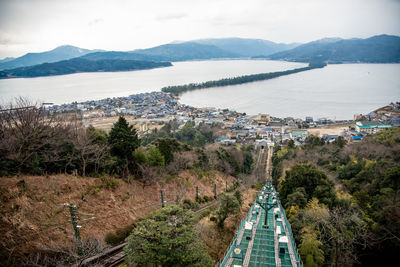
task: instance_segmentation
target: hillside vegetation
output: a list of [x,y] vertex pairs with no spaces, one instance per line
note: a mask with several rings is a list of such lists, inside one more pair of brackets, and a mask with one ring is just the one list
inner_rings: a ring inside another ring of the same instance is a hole
[[246,75],[237,77],[220,79],[220,80],[209,81],[201,83],[192,83],[184,85],[172,86],[165,87],[161,89],[164,92],[173,93],[171,94],[177,95],[181,94],[187,91],[189,91],[214,87],[220,87],[225,86],[242,84],[252,82],[266,80],[276,78],[281,76],[288,75],[318,68],[322,68],[327,65],[323,63],[310,63],[308,67],[299,68],[290,70],[275,72]]
[[400,237],[400,203],[399,198],[400,164],[400,128],[392,128],[380,132],[359,143],[347,145],[342,141],[326,144],[316,136],[309,136],[304,147],[279,148],[275,150],[273,158],[273,173],[274,181],[279,189],[281,200],[286,209],[301,256],[306,266],[351,266],[355,265],[370,266],[378,266],[382,259],[393,262],[396,258],[396,253],[400,248],[399,235]]
[[0,79],[24,77],[33,77],[48,76],[69,74],[83,72],[103,72],[126,71],[157,68],[158,67],[163,67],[172,66],[171,62],[155,62],[147,61],[125,60],[114,59],[90,60],[79,58],[73,58],[75,59],[66,60],[53,63],[45,63],[33,66],[0,71]]
[[204,44],[213,45],[219,48],[230,52],[243,57],[247,57],[264,55],[268,55],[282,51],[291,49],[299,45],[295,43],[288,44],[282,43],[276,43],[271,41],[260,39],[236,38],[214,38],[210,39],[206,39],[194,40],[193,42]]
[[152,56],[158,57],[166,61],[178,61],[207,59],[218,58],[236,58],[240,55],[221,49],[213,45],[196,43],[197,42],[184,42],[182,43],[176,43],[166,44],[150,48],[144,49],[140,49],[132,51],[134,53]]
[[327,41],[321,40],[301,45],[290,50],[279,52],[267,57],[271,59],[275,59],[304,62],[317,61],[322,61],[330,63],[362,62],[369,63],[400,63],[400,36],[380,35],[364,39],[343,39]]
[[50,63],[69,59],[85,55],[86,54],[96,52],[100,50],[90,50],[68,45],[63,45],[65,46],[60,46],[52,50],[38,53],[28,53],[20,57],[0,61],[0,70],[5,69],[11,69],[36,65],[44,63]]
[[[213,144],[215,128],[219,129],[217,125],[212,126],[202,125],[196,126],[190,121],[181,130],[175,130],[172,122],[142,140],[138,138],[136,131],[122,116],[108,133],[89,127],[85,129],[75,117],[49,114],[43,109],[20,100],[19,105],[13,109],[1,113],[0,172],[2,178],[0,182],[2,220],[0,222],[0,228],[4,234],[0,240],[1,251],[0,262],[19,266],[23,262],[33,264],[69,264],[100,251],[104,245],[103,240],[113,245],[123,241],[135,227],[131,225],[143,218],[151,211],[161,207],[161,199],[160,190],[163,189],[166,205],[176,204],[188,209],[194,209],[203,203],[211,202],[225,191],[235,190],[243,177],[251,173],[253,166],[255,152],[253,146],[223,147]],[[74,203],[83,214],[79,214],[79,222],[83,225],[81,233],[84,251],[83,256],[74,244],[73,229],[66,216],[70,213],[63,203]],[[223,214],[224,220],[229,217],[230,211]],[[213,251],[219,255],[221,251]]]

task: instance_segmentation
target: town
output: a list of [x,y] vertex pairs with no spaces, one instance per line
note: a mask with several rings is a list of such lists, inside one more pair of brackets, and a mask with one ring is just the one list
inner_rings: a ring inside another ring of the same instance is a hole
[[365,115],[354,115],[354,120],[330,120],[326,118],[313,119],[313,117],[307,117],[303,119],[291,117],[281,118],[274,117],[267,114],[260,114],[253,116],[227,109],[207,108],[196,108],[180,103],[178,98],[169,93],[161,92],[152,92],[131,95],[127,97],[119,97],[88,101],[79,103],[75,102],[69,104],[55,105],[51,103],[42,103],[49,112],[64,113],[76,113],[86,127],[90,125],[108,131],[120,116],[125,116],[130,124],[134,124],[140,137],[142,137],[161,127],[166,123],[173,120],[182,128],[188,121],[194,121],[196,126],[202,123],[219,127],[218,135],[215,139],[216,144],[231,145],[236,143],[249,144],[264,147],[269,143],[276,143],[285,144],[293,139],[294,145],[299,146],[303,145],[308,135],[318,136],[326,142],[332,142],[341,137],[348,142],[357,142],[367,135],[375,133],[383,129],[400,126],[400,103],[392,103]]

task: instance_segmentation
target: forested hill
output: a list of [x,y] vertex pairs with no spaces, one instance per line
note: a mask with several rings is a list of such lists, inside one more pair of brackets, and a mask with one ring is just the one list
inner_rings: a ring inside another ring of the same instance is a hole
[[20,57],[0,61],[0,70],[7,69],[11,69],[36,65],[44,63],[50,63],[57,62],[62,60],[66,60],[85,55],[90,53],[98,52],[102,50],[93,50],[85,49],[69,45],[64,45],[56,48],[52,50],[38,53],[28,53]]
[[251,82],[271,79],[286,75],[292,74],[317,68],[322,68],[327,65],[323,63],[310,63],[308,67],[299,68],[290,70],[275,72],[247,75],[231,78],[226,78],[218,80],[204,82],[202,83],[192,83],[184,85],[173,86],[163,87],[161,91],[171,93],[175,95],[178,95],[188,91],[213,87],[220,87],[225,86],[242,84]]
[[346,144],[345,139],[340,138],[331,143],[325,143],[323,139],[316,136],[310,135],[306,138],[305,143],[302,147],[296,147],[292,141],[285,147],[274,147],[272,177],[279,190],[279,197],[286,211],[304,266],[380,266],[383,258],[387,262],[397,262],[397,254],[400,250],[400,200],[399,196],[400,190],[400,128],[390,128],[381,131],[375,135],[368,136],[358,143]]
[[135,53],[133,52],[111,51],[106,51],[102,52],[97,52],[88,54],[80,57],[81,58],[91,60],[112,60],[116,59],[123,60],[129,60],[148,61],[154,61],[156,62],[165,60],[165,58],[158,56],[148,55]]
[[133,53],[151,56],[160,58],[161,60],[170,61],[202,60],[205,59],[228,58],[236,58],[240,57],[239,55],[222,49],[218,47],[213,45],[201,44],[194,42],[186,42],[182,43],[176,43],[166,44],[146,49],[141,49],[132,51]]
[[288,44],[282,43],[276,43],[271,41],[260,39],[238,38],[214,38],[210,39],[203,39],[192,41],[197,43],[202,44],[212,45],[224,50],[241,56],[242,57],[248,57],[264,55],[269,55],[294,48],[298,46],[298,43],[292,43]]
[[400,63],[400,36],[380,35],[364,39],[349,39],[345,40],[341,39],[324,39],[301,45],[293,49],[281,52],[268,56],[269,59],[295,61],[301,62],[318,61],[323,61],[331,63],[361,62],[376,63]]
[[171,62],[153,62],[147,61],[125,60],[111,59],[113,60],[98,60],[94,61],[81,58],[75,58],[73,59],[52,63],[46,63],[29,67],[25,67],[0,71],[0,79],[27,77],[33,77],[48,76],[68,74],[83,72],[102,72],[125,71],[147,69],[172,66]]

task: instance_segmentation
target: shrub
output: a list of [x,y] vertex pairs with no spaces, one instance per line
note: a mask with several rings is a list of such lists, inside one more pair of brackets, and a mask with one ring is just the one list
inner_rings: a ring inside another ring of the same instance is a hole
[[197,203],[192,201],[189,199],[184,199],[183,204],[183,208],[186,209],[194,209],[198,207],[198,204]]
[[105,241],[106,243],[114,246],[119,244],[123,242],[130,234],[135,227],[135,224],[132,224],[120,229],[118,229],[114,232],[110,232],[106,234],[105,239]]

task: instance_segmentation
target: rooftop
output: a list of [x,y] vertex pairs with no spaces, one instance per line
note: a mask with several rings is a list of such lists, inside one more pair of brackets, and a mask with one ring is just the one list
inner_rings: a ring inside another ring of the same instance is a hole
[[267,182],[260,193],[257,199],[253,204],[247,216],[242,222],[220,266],[280,266],[284,267],[293,266],[302,266],[300,258],[297,252],[290,225],[286,217],[285,212],[278,198],[278,194],[272,184]]

